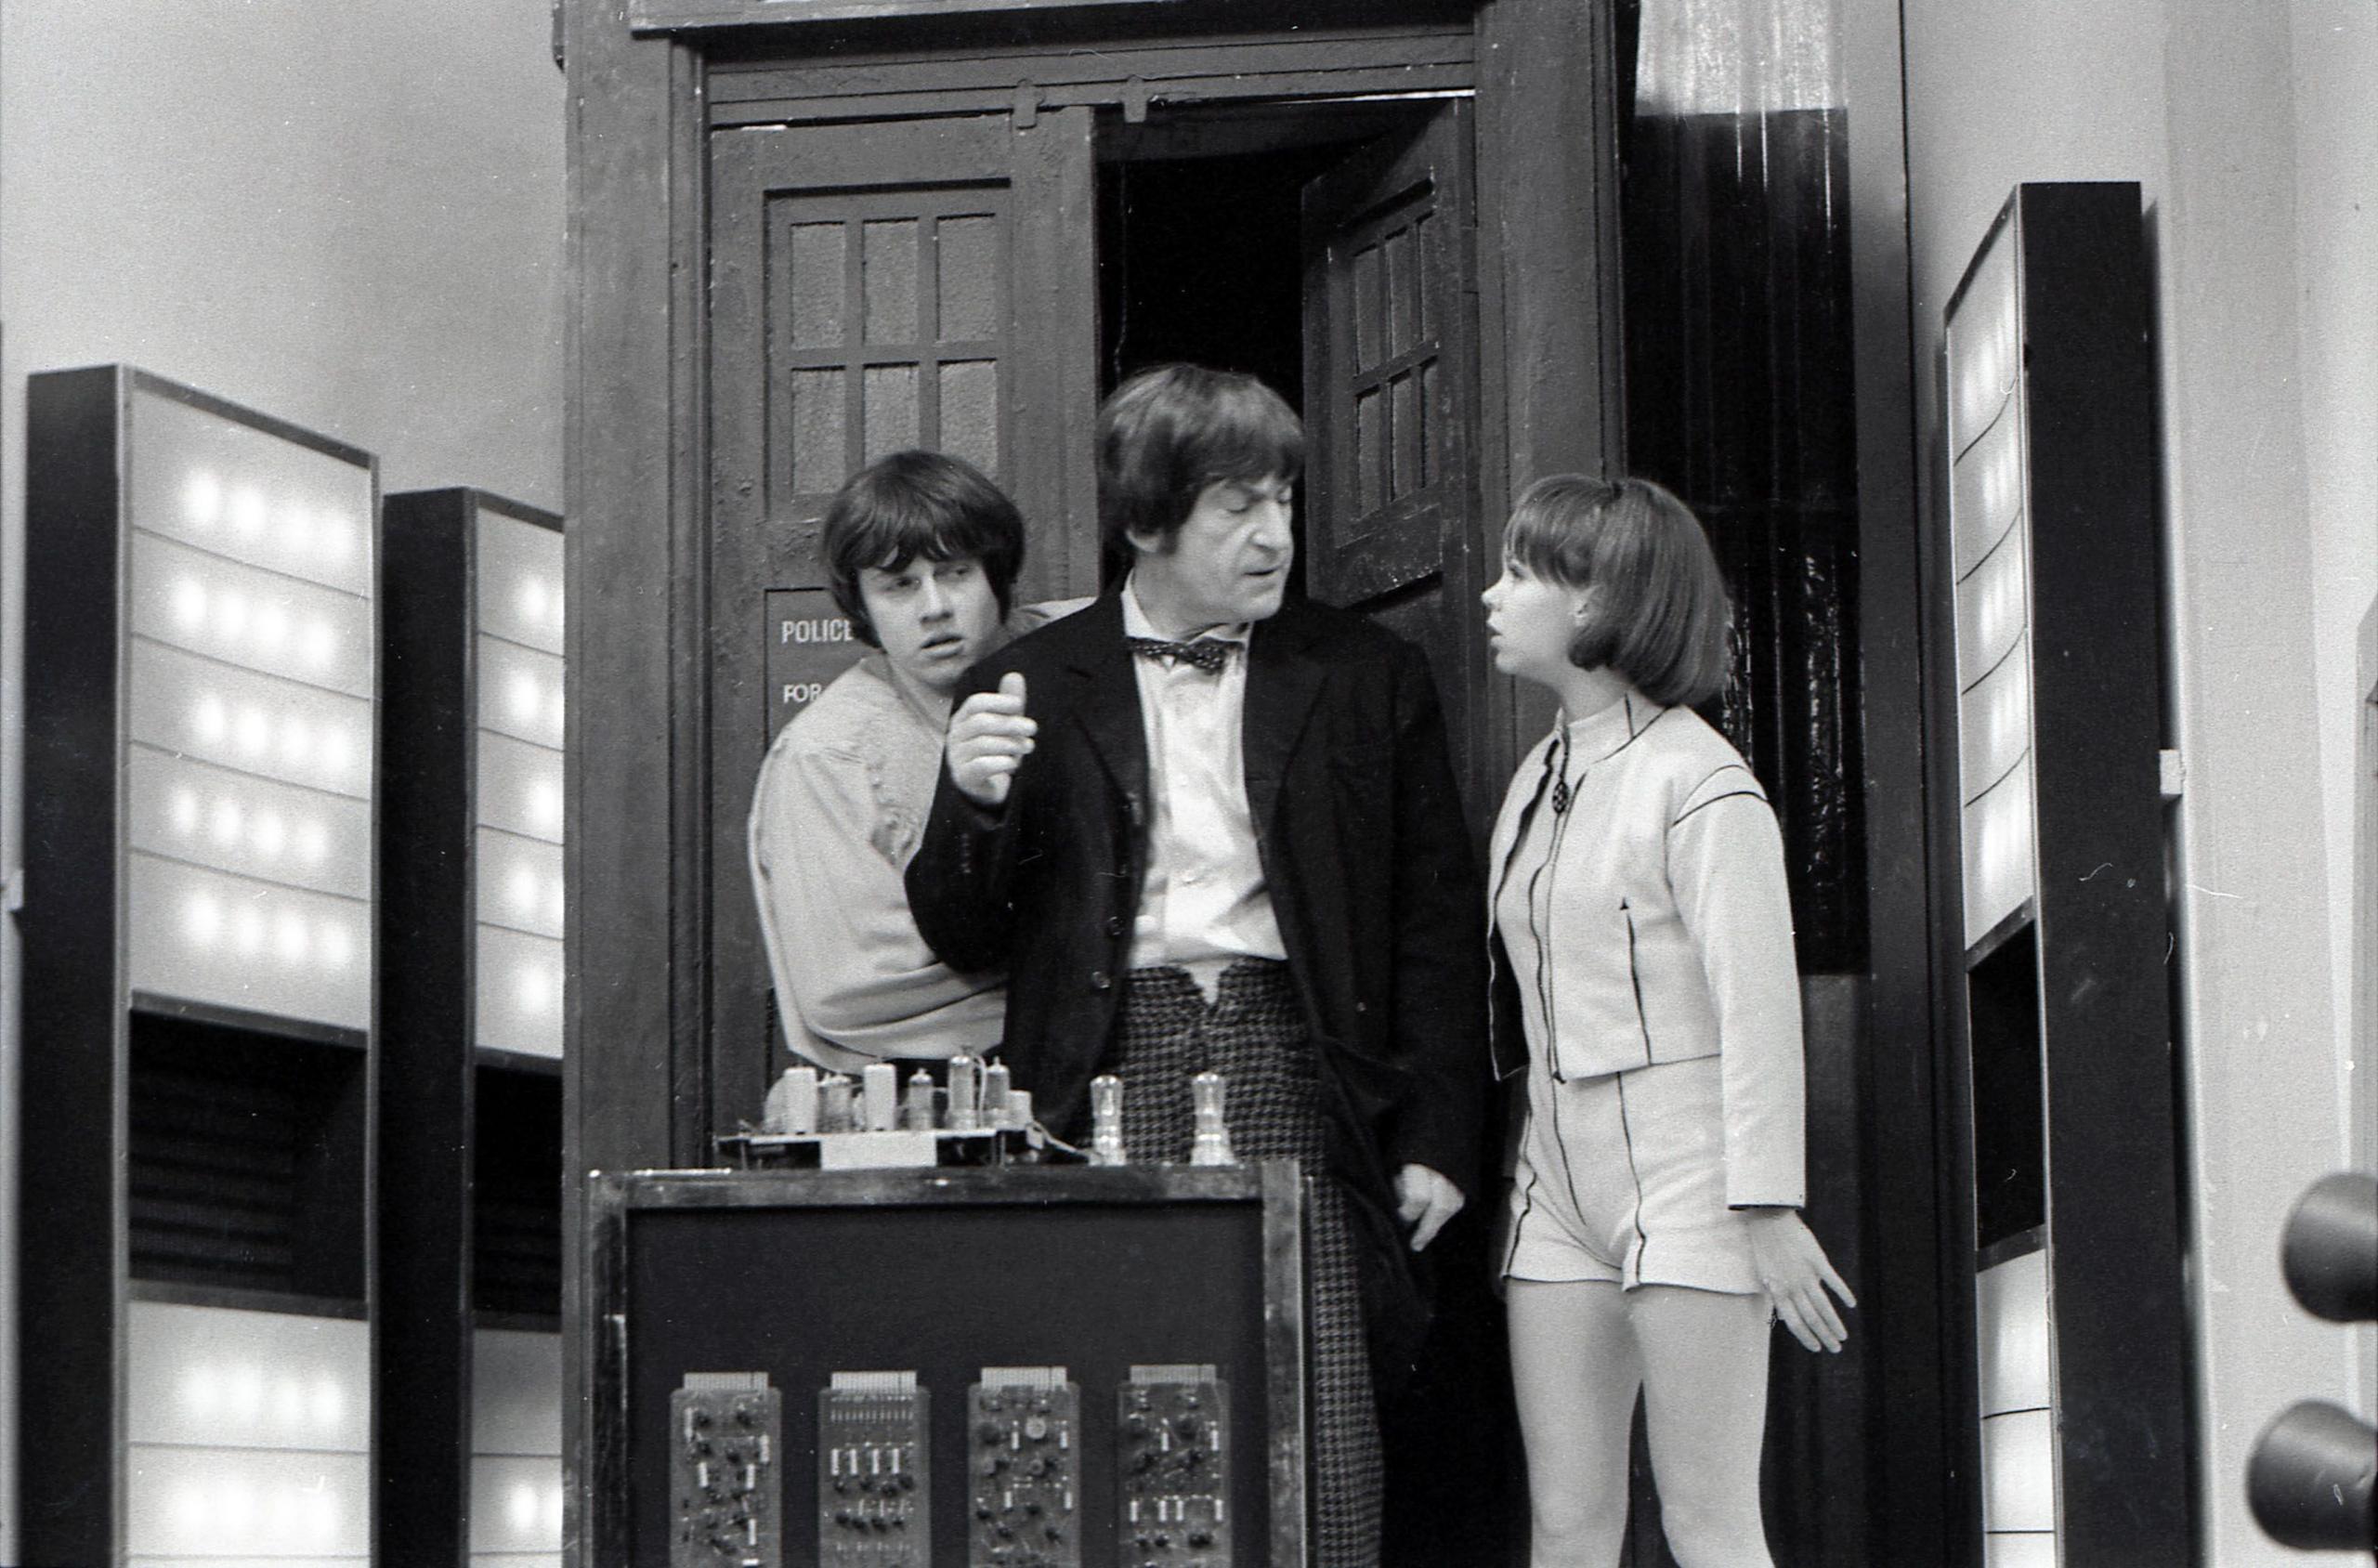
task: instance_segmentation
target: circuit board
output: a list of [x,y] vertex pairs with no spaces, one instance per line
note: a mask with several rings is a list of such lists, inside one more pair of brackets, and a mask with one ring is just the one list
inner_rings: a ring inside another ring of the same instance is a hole
[[781,1488],[778,1469],[782,1437],[781,1396],[762,1372],[690,1373],[671,1395],[673,1518],[671,1568],[782,1568]]
[[819,1392],[818,1486],[818,1562],[822,1568],[930,1568],[929,1396],[911,1372],[841,1372]]
[[969,1495],[969,1568],[1078,1568],[1079,1394],[1064,1367],[987,1367],[970,1393]]
[[1132,1366],[1130,1380],[1118,1391],[1117,1438],[1118,1562],[1129,1568],[1230,1568],[1233,1560],[1227,1506],[1227,1390],[1211,1365]]

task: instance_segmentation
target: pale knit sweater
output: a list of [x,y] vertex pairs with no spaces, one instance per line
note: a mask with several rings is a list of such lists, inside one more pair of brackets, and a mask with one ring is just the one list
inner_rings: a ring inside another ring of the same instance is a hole
[[1004,992],[998,976],[960,974],[933,957],[910,918],[902,875],[922,831],[941,766],[943,730],[900,694],[882,653],[870,653],[837,678],[778,733],[760,769],[748,827],[750,860],[762,926],[788,1045],[800,1057],[845,1072],[883,1057],[944,1058],[961,1051],[982,1052],[999,1044],[1004,1020]]

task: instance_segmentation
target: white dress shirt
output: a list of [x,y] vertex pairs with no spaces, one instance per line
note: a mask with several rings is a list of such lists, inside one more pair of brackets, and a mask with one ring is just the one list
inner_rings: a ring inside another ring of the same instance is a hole
[[[1220,973],[1239,957],[1285,960],[1286,953],[1263,877],[1244,778],[1242,733],[1249,628],[1244,624],[1202,633],[1237,647],[1220,671],[1209,673],[1189,663],[1132,656],[1147,746],[1152,815],[1143,882],[1129,961],[1134,969],[1170,964],[1187,969],[1210,999]],[[1121,596],[1123,628],[1127,637],[1160,637],[1127,581]]]

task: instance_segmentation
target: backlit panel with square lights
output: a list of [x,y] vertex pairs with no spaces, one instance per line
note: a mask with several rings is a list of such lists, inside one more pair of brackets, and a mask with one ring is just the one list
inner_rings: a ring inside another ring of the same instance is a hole
[[562,1050],[564,643],[563,538],[550,524],[484,504],[476,510],[474,625],[477,698],[475,1039],[484,1047],[555,1058]]
[[128,984],[136,993],[363,1031],[370,1026],[374,628],[374,470],[368,459],[306,440],[145,377],[133,378],[126,404],[124,756],[134,787],[125,817]]
[[375,459],[341,442],[128,366],[31,375],[27,382],[24,1039],[19,1119],[28,1279],[19,1300],[28,1353],[20,1379],[22,1496],[78,1501],[27,1509],[17,1544],[23,1561],[360,1561],[370,1552],[369,1077],[375,1021],[378,490]]
[[1940,890],[1965,1004],[1955,1046],[1969,1092],[1961,1162],[1971,1180],[1977,1501],[1987,1561],[2182,1560],[2191,1540],[2185,1503],[2185,1326],[2169,1062],[2169,908],[2159,749],[2164,744],[2149,281],[2138,187],[2122,181],[2019,185],[1979,246],[1945,312],[1941,365],[1946,466],[1941,648],[1955,681],[1940,820],[1949,873]]
[[[457,488],[392,494],[383,507],[382,550],[390,604],[383,623],[381,833],[381,1048],[377,1091],[382,1117],[414,1135],[383,1143],[378,1232],[383,1276],[467,1310],[384,1322],[378,1346],[383,1390],[377,1477],[383,1560],[482,1562],[495,1568],[559,1562],[559,1402],[557,1344],[561,1245],[560,1058],[563,1041],[565,611],[561,518],[480,490]],[[478,1435],[467,1448],[455,1440],[466,1423]]]

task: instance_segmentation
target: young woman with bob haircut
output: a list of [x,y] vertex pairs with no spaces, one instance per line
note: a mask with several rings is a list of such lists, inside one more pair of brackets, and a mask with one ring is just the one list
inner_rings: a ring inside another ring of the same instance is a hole
[[1855,1303],[1797,1212],[1803,1201],[1803,1073],[1798,987],[1780,835],[1762,789],[1738,752],[1692,710],[1727,682],[1730,604],[1698,519],[1655,483],[1557,475],[1528,488],[1506,526],[1502,576],[1483,595],[1497,668],[1548,687],[1562,706],[1552,733],[1525,755],[1497,817],[1488,864],[1496,1073],[1526,1079],[1502,1254],[1513,1368],[1530,1482],[1535,1567],[1616,1564],[1627,1518],[1629,1437],[1639,1391],[1668,1543],[1683,1568],[1754,1568],[1770,1562],[1757,1496],[1770,1324],[1778,1317],[1808,1348],[1838,1351],[1847,1330],[1825,1291]]

